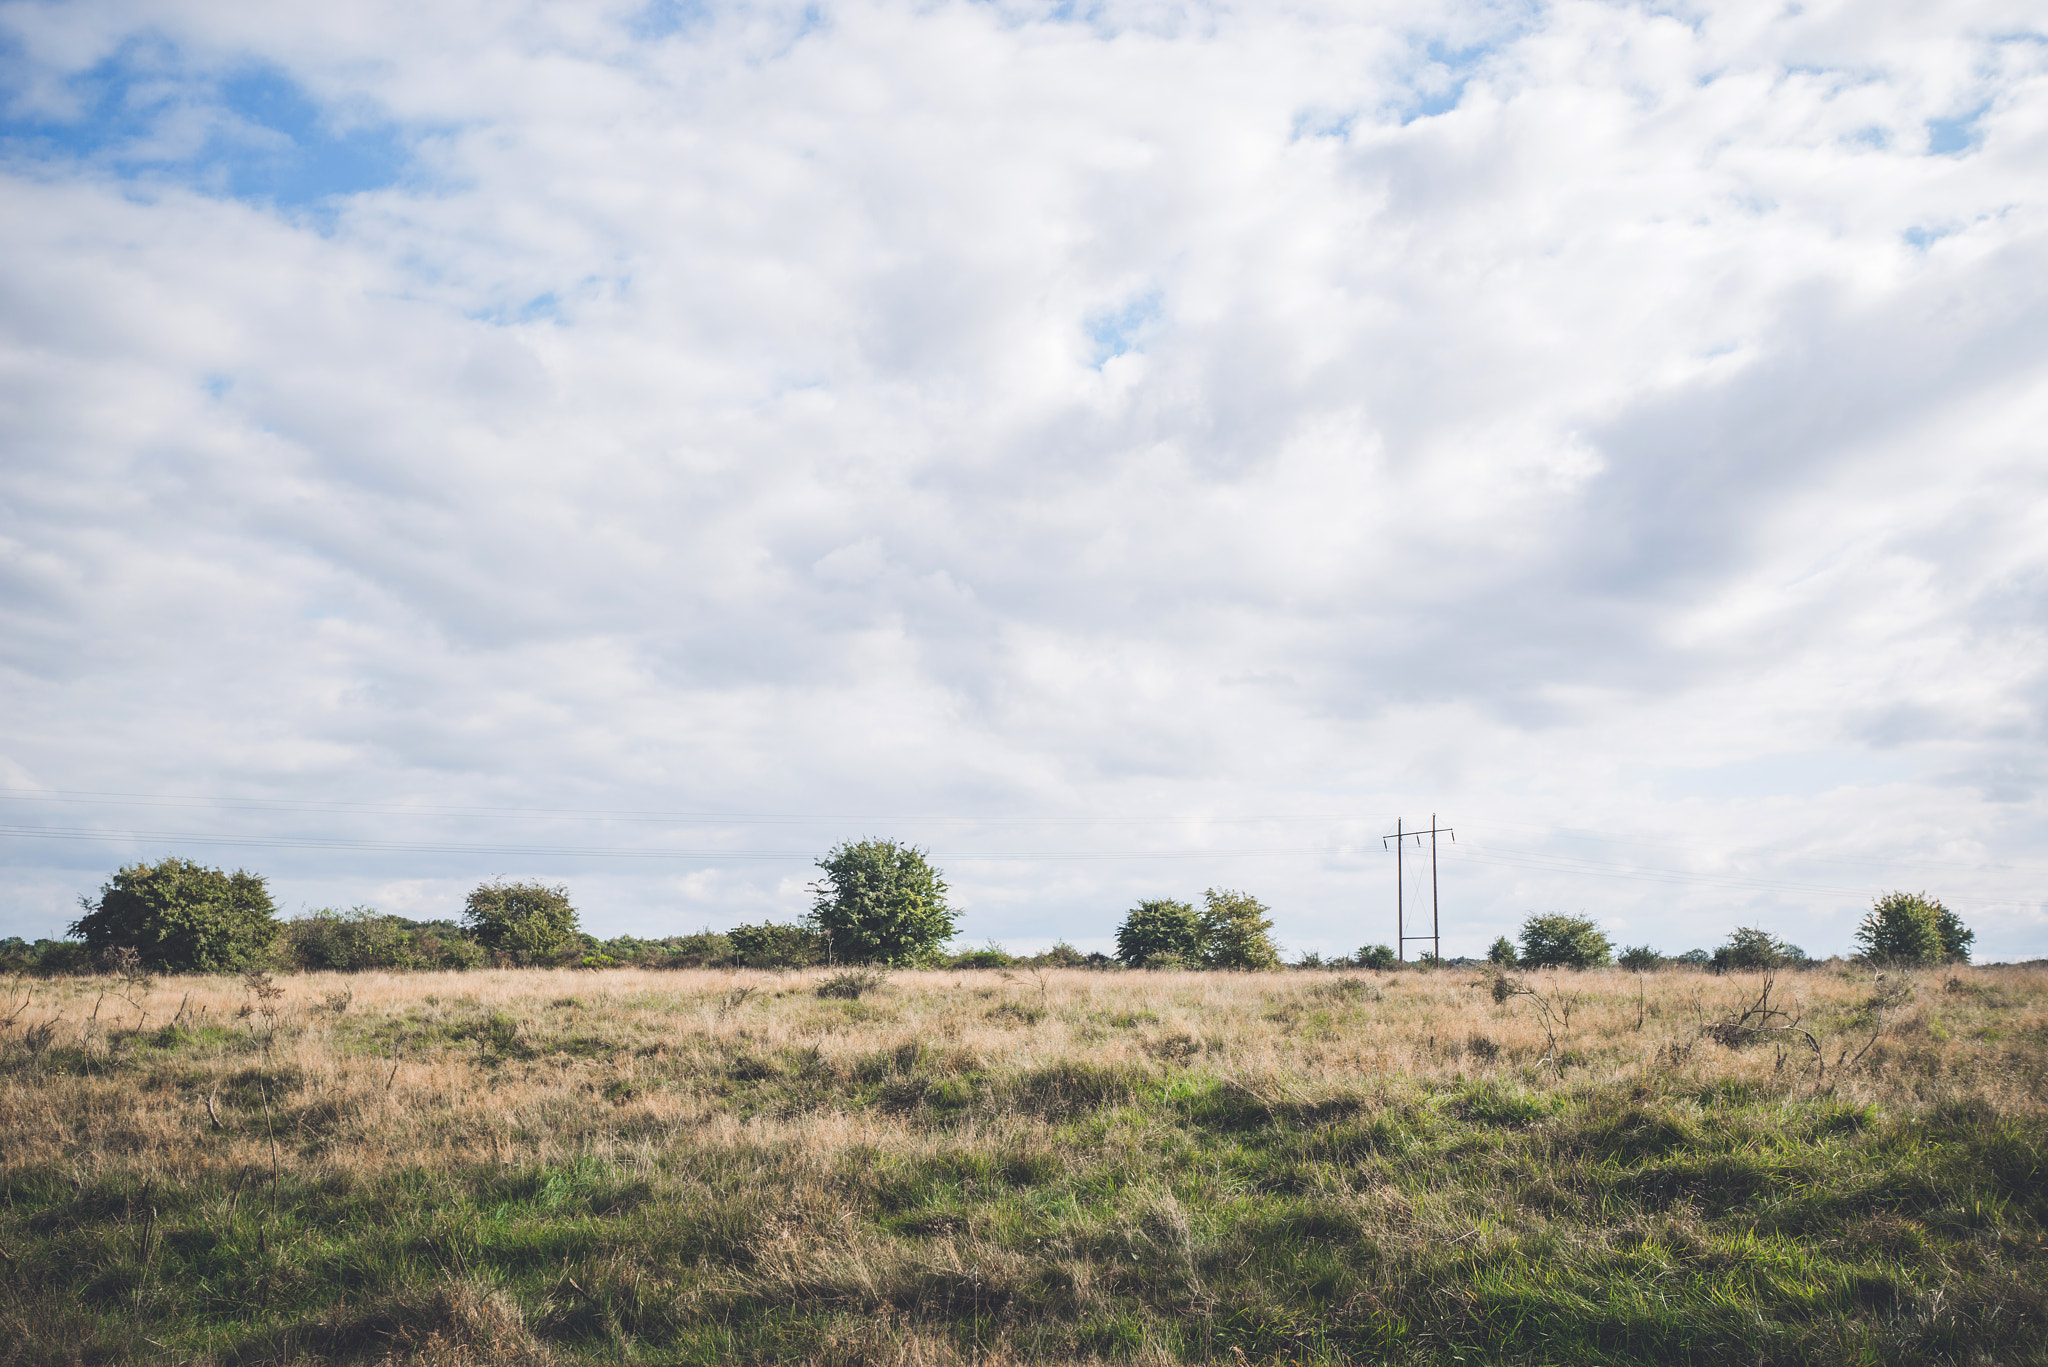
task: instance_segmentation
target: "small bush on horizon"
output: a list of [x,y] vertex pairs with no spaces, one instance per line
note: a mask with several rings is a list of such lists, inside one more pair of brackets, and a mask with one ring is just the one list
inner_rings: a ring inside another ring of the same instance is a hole
[[1803,949],[1773,936],[1759,927],[1745,927],[1731,932],[1726,942],[1714,951],[1708,963],[1716,973],[1732,971],[1769,969],[1806,962],[1808,957]]
[[1617,962],[1620,967],[1631,972],[1642,972],[1653,971],[1661,967],[1665,961],[1664,956],[1658,951],[1647,945],[1624,947],[1617,957]]
[[1361,947],[1351,958],[1356,967],[1380,971],[1388,971],[1397,967],[1399,960],[1394,950],[1385,944],[1372,944]]
[[1916,965],[1943,962],[1967,962],[1974,935],[1955,914],[1937,900],[1928,898],[1925,893],[1892,892],[1877,899],[1855,933],[1860,959],[1877,963]]
[[991,939],[980,948],[956,954],[946,960],[946,966],[955,969],[997,969],[1010,967],[1019,962],[1017,958],[1011,955]]
[[1487,956],[1487,962],[1498,966],[1510,968],[1518,965],[1519,959],[1513,942],[1506,936],[1502,935],[1496,939],[1490,947]]

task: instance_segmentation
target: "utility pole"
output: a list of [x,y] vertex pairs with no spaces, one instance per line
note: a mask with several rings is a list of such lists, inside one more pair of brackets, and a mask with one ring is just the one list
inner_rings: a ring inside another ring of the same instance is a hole
[[[1451,828],[1438,826],[1434,812],[1428,830],[1406,831],[1402,819],[1397,819],[1397,832],[1383,838],[1383,849],[1390,840],[1397,855],[1397,959],[1405,962],[1405,944],[1411,941],[1428,940],[1432,942],[1432,958],[1441,960],[1440,927],[1440,910],[1437,868],[1437,838],[1439,834],[1449,835],[1454,843],[1455,835]],[[1432,934],[1410,937],[1405,934],[1405,884],[1403,854],[1406,838],[1413,836],[1419,847],[1425,833],[1430,839],[1432,896]]]

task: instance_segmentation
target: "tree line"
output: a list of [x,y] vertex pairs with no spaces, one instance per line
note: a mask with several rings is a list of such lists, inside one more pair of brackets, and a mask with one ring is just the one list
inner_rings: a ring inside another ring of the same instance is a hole
[[[768,922],[656,939],[623,936],[600,940],[584,932],[565,886],[492,879],[468,894],[461,919],[418,921],[365,908],[325,909],[280,922],[263,876],[240,870],[230,873],[176,857],[120,868],[82,908],[68,941],[0,940],[0,971],[67,973],[127,964],[164,972],[236,972],[270,968],[348,971],[376,969],[464,969],[492,965],[802,968],[836,963],[898,967],[1002,968],[1015,965],[1260,971],[1283,967],[1269,908],[1248,892],[1208,889],[1200,905],[1169,899],[1140,900],[1117,928],[1115,956],[1083,953],[1062,942],[1037,957],[1014,957],[995,945],[948,954],[959,921],[942,875],[917,847],[885,839],[839,844],[821,861],[810,914],[794,924]],[[1967,961],[1974,935],[1951,910],[1924,894],[1892,893],[1878,899],[1856,934],[1861,959],[1904,964]],[[1618,962],[1609,938],[1590,919],[1551,914],[1529,916],[1516,943],[1502,936],[1487,957],[1500,967],[1596,967]],[[1668,957],[1644,945],[1620,950],[1619,966],[1639,971],[1682,962],[1721,971],[1805,963],[1805,952],[1757,928],[1742,928],[1711,954],[1699,949]],[[1301,956],[1296,967],[1392,969],[1399,956],[1379,943],[1348,957]]]

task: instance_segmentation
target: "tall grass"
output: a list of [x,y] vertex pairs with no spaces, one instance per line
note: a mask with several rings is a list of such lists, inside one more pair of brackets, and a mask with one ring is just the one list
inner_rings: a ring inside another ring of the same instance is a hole
[[0,1362],[629,1361],[669,1362],[1408,1361],[1421,1362],[2048,1361],[2048,975],[2037,969],[1944,970],[1905,980],[1846,967],[1778,979],[1760,1015],[1756,975],[1545,973],[1500,982],[1474,972],[1227,974],[900,972],[845,996],[819,995],[822,973],[620,970],[46,982],[0,1017]]

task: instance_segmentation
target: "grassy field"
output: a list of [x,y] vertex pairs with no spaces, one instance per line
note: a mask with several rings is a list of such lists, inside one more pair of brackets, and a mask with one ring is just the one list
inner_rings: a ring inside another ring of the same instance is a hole
[[2048,972],[2035,968],[1935,970],[1907,977],[1843,966],[1778,977],[1763,1015],[1758,975],[1540,973],[1499,987],[1472,969],[1401,973],[902,973],[854,998],[819,996],[821,973],[545,971],[24,983],[0,1004],[0,1362],[1166,1362],[2048,1362]]

